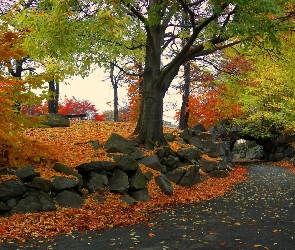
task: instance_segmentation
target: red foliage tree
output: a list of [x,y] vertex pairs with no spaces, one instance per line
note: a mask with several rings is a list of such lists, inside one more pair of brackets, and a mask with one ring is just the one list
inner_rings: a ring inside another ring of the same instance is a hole
[[59,109],[59,113],[64,115],[79,114],[84,114],[88,112],[86,111],[92,111],[94,112],[94,116],[93,118],[98,121],[104,121],[105,119],[105,114],[99,114],[97,113],[98,111],[93,103],[92,103],[88,100],[80,100],[76,98],[74,96],[70,99],[66,98],[60,105]]

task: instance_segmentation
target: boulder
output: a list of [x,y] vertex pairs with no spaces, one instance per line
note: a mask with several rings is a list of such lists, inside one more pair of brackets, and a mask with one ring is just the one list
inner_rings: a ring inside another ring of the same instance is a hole
[[163,133],[164,137],[166,140],[166,141],[173,142],[175,140],[175,136],[171,133]]
[[180,159],[181,160],[185,160],[190,163],[193,163],[200,158],[201,154],[201,150],[200,150],[196,148],[192,148],[182,149],[180,148],[176,153],[176,154]]
[[124,194],[128,191],[129,187],[129,180],[128,176],[123,170],[117,169],[116,169],[113,174],[114,175],[109,178],[109,189],[111,192],[115,192]]
[[56,205],[52,197],[42,191],[36,191],[38,192],[33,192],[26,197],[22,199],[14,206],[10,212],[12,214],[16,214],[31,213],[45,211],[55,211],[56,209]]
[[206,131],[205,127],[201,124],[196,124],[198,125],[195,125],[192,129],[197,132],[199,133],[202,132],[206,132]]
[[20,169],[17,167],[6,167],[8,168],[4,168],[0,169],[0,176],[3,175],[15,175],[16,171]]
[[99,141],[97,140],[93,140],[92,142],[91,140],[92,146],[92,147],[94,150],[98,150],[99,148]]
[[212,135],[211,133],[205,132],[201,132],[195,135],[196,136],[202,141],[210,140],[214,141],[215,140]]
[[69,118],[63,115],[59,114],[54,114],[53,113],[46,115],[45,120],[45,121],[42,122],[42,124],[50,127],[70,127],[70,122]]
[[139,160],[138,162],[152,169],[162,172],[166,172],[166,167],[161,164],[157,155],[151,155]]
[[163,193],[167,195],[173,195],[174,188],[173,187],[166,176],[163,174],[161,174],[157,176],[156,175],[155,180],[156,182]]
[[60,190],[65,189],[72,188],[77,186],[79,182],[77,178],[69,178],[61,176],[53,176],[52,179],[52,188],[55,190]]
[[129,186],[130,186],[129,190],[137,190],[145,188],[147,185],[147,181],[145,177],[140,169],[136,169],[138,170],[132,172],[129,176]]
[[166,173],[165,174],[169,181],[173,181],[172,182],[177,184],[184,175],[186,171],[185,168],[177,168],[177,169],[170,171]]
[[144,176],[147,181],[148,181],[152,180],[153,176],[153,173],[151,172],[146,172],[145,174],[144,172]]
[[13,180],[7,180],[0,183],[0,201],[5,201],[11,198],[17,197],[23,195],[26,191],[27,190],[23,182],[19,180],[15,180],[11,179]]
[[187,142],[193,137],[193,133],[192,129],[186,128],[179,136],[184,140]]
[[144,189],[133,191],[130,192],[130,194],[136,201],[145,202],[150,200],[150,196],[147,188],[144,188]]
[[135,150],[135,149],[130,143],[130,142],[121,136],[115,133],[112,133],[106,142],[104,146],[104,147],[108,153],[119,153],[130,154],[134,152]]
[[83,206],[84,202],[84,200],[76,193],[66,190],[65,190],[61,192],[55,197],[55,199],[59,206],[63,207],[80,208]]
[[48,193],[51,189],[53,184],[52,185],[52,181],[39,177],[34,178],[31,182],[26,183],[27,186],[35,188],[43,191]]
[[131,197],[127,195],[124,195],[122,198],[122,202],[127,203],[125,204],[130,204],[131,205],[135,203],[135,200]]
[[190,166],[189,169],[187,169],[185,173],[182,177],[177,184],[181,186],[191,186],[196,184],[200,182],[201,180],[199,171],[199,167],[194,165],[192,166]]
[[130,156],[125,154],[110,154],[107,156],[113,158],[117,167],[118,168],[119,168],[126,171],[137,170],[139,166],[138,167],[138,162]]
[[200,167],[201,165],[201,170],[207,173],[212,171],[215,170],[219,169],[220,165],[220,161],[213,161],[202,158],[199,161]]
[[167,156],[169,157],[162,158],[160,162],[161,162],[161,164],[165,166],[167,171],[169,171],[175,169],[179,166],[180,162],[179,158],[175,156],[171,155]]
[[82,191],[83,181],[82,177],[78,172],[71,168],[61,163],[56,163],[53,168],[56,172],[59,172],[64,174],[67,175],[73,176],[77,178],[78,182],[78,191],[80,192]]
[[207,174],[211,177],[218,178],[224,178],[228,176],[228,171],[226,170],[214,170],[210,172]]
[[108,171],[112,171],[116,168],[116,164],[114,162],[108,161],[91,161],[93,162],[84,163],[76,167],[78,173],[82,175],[87,174],[90,172],[95,172]]
[[0,213],[6,212],[6,211],[10,210],[10,208],[6,203],[2,202],[0,202]]
[[34,167],[32,166],[27,166],[23,168],[22,168],[17,171],[16,171],[15,175],[22,181],[24,182],[28,182],[32,180],[33,178],[41,176],[40,175],[40,173],[35,172]]
[[198,149],[203,149],[203,145],[201,141],[198,137],[191,137],[188,142],[190,144],[194,146]]
[[103,188],[108,185],[108,179],[106,175],[102,175],[98,173],[94,172],[91,172],[88,177],[87,180],[86,185],[88,189],[90,192],[94,192]]

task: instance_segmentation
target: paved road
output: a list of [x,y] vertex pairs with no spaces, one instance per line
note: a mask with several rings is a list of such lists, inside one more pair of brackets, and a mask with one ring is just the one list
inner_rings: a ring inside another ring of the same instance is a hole
[[[237,185],[235,189],[220,198],[216,198],[202,204],[188,205],[175,210],[158,214],[148,225],[140,225],[121,228],[116,228],[106,231],[90,232],[84,235],[75,234],[55,237],[54,242],[29,242],[26,249],[82,250],[111,249],[117,250],[134,249],[149,250],[182,249],[188,250],[193,249],[209,250],[220,249],[266,249],[291,250],[295,249],[295,176],[289,170],[273,166],[259,165],[249,166],[248,182]],[[0,245],[0,249],[19,249],[16,244]]]

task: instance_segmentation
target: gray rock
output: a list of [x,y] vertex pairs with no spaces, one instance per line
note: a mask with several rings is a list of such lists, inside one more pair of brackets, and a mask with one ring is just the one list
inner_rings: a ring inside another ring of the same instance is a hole
[[77,178],[69,178],[61,176],[53,176],[52,179],[52,188],[55,190],[60,190],[70,188],[77,186],[79,182]]
[[130,156],[125,154],[109,154],[108,156],[114,159],[115,163],[117,166],[119,168],[123,170],[129,171],[132,170],[137,170],[139,167],[138,162]]
[[190,129],[188,128],[184,130],[179,136],[184,140],[187,142],[193,137],[193,131]]
[[71,168],[61,163],[56,163],[53,168],[56,171],[64,174],[67,175],[73,176],[77,178],[78,182],[78,191],[81,192],[82,190],[83,183],[83,179],[81,175],[78,172]]
[[164,137],[167,141],[172,142],[175,140],[175,136],[173,134],[169,133],[163,133]]
[[99,146],[99,141],[98,140],[94,140],[93,142],[92,140],[92,147],[94,150],[98,150]]
[[34,167],[32,166],[27,166],[23,168],[22,168],[17,171],[16,171],[15,175],[21,180],[24,182],[27,182],[32,180],[33,178],[41,176],[40,175],[40,173],[35,172]]
[[10,207],[14,207],[17,203],[17,200],[14,198],[12,198],[7,201],[7,205]]
[[196,148],[189,148],[187,149],[180,149],[176,152],[177,156],[181,159],[184,159],[191,163],[192,163],[200,158],[201,154],[201,150],[200,150]]
[[6,203],[2,202],[0,202],[0,212],[5,212],[9,210],[10,210],[10,208]]
[[93,200],[99,202],[105,202],[107,199],[106,198],[99,195],[98,195],[94,197]]
[[177,184],[181,186],[191,186],[196,184],[200,182],[201,181],[200,177],[199,168],[198,166],[192,166],[187,170],[183,176]]
[[26,188],[23,182],[19,180],[7,180],[0,183],[0,201],[5,201],[11,198],[17,197],[22,195],[26,192]]
[[91,161],[93,162],[84,163],[76,167],[77,170],[79,174],[84,175],[82,174],[86,174],[90,172],[95,172],[108,171],[112,171],[116,168],[116,164],[114,162],[108,161]]
[[83,206],[84,202],[84,200],[76,193],[66,190],[64,190],[55,197],[55,199],[59,206],[63,207],[80,208]]
[[212,171],[215,170],[219,169],[220,163],[219,161],[210,161],[203,158],[199,160],[199,163],[201,167],[201,170],[207,173]]
[[173,169],[177,168],[180,163],[180,161],[178,157],[172,155],[168,155],[170,156],[161,159],[161,164],[165,166],[167,171],[173,170]]
[[184,175],[186,171],[184,168],[177,168],[177,169],[170,171],[166,173],[165,174],[169,181],[173,181],[172,182],[177,184]]
[[153,176],[153,173],[151,172],[146,172],[145,174],[144,172],[144,176],[147,181],[148,181],[152,180]]
[[195,135],[196,136],[202,141],[205,140],[215,140],[212,135],[211,133],[206,132],[202,132]]
[[166,167],[161,164],[157,155],[151,155],[153,156],[148,156],[144,158],[139,160],[138,162],[152,169],[162,172],[166,172]]
[[51,190],[53,183],[52,185],[52,181],[39,177],[34,178],[31,182],[26,183],[27,186],[35,188],[41,190],[45,192],[49,192]]
[[44,211],[55,211],[56,209],[56,205],[54,201],[51,196],[42,191],[38,191],[32,193],[26,197],[20,200],[19,201],[11,210],[11,214],[15,214],[32,213]]
[[106,142],[104,146],[104,147],[108,153],[119,153],[130,154],[134,152],[135,150],[135,149],[130,143],[130,142],[121,136],[115,133],[112,133]]
[[173,195],[174,188],[173,187],[166,176],[163,174],[161,174],[157,176],[156,175],[155,180],[156,182],[163,193],[167,195]]
[[128,204],[134,204],[135,202],[135,200],[131,197],[127,195],[125,195],[122,197],[122,201]]
[[150,196],[147,188],[144,188],[144,189],[133,191],[130,192],[130,194],[136,201],[145,202],[150,200]]
[[198,137],[191,137],[188,142],[190,144],[194,146],[198,149],[203,149],[203,145],[201,141]]
[[164,146],[160,148],[156,151],[156,155],[161,159],[162,158],[166,158],[171,155],[173,156],[177,156],[176,155],[172,149],[168,146]]
[[129,190],[137,190],[145,188],[147,184],[147,181],[145,177],[140,169],[135,170],[133,173],[129,175],[129,186],[130,186]]
[[140,148],[134,147],[134,151],[132,153],[128,154],[129,156],[136,160],[139,159],[143,158],[145,157],[144,153],[139,149]]
[[128,191],[129,187],[129,182],[128,175],[123,171],[119,169],[116,169],[113,174],[113,176],[109,178],[109,190],[112,192],[125,193]]
[[59,114],[47,114],[45,118],[46,120],[41,123],[43,124],[50,127],[70,127],[70,122],[69,118],[63,115]]
[[88,177],[87,180],[86,185],[90,192],[94,192],[103,188],[108,185],[108,179],[106,175],[102,175],[95,172],[91,172]]
[[218,178],[224,178],[228,176],[228,171],[224,170],[214,170],[210,172],[207,174],[211,177]]
[[206,132],[206,131],[205,127],[201,124],[196,124],[198,125],[195,125],[192,129],[197,132]]
[[0,176],[3,175],[15,175],[16,171],[20,169],[17,167],[8,167],[6,168],[0,169]]

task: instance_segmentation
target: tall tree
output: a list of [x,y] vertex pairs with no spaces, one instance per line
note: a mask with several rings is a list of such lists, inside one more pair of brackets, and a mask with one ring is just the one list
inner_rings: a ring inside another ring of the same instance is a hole
[[[71,1],[44,0],[40,2],[40,11],[23,11],[17,22],[33,30],[27,40],[28,49],[31,55],[36,50],[39,57],[51,55],[67,62],[78,62],[86,66],[95,63],[99,65],[104,65],[116,56],[122,58],[130,56],[144,57],[144,72],[142,98],[140,113],[134,133],[137,134],[137,143],[142,144],[149,148],[153,148],[154,143],[165,143],[162,129],[163,99],[172,81],[178,73],[180,67],[189,61],[241,43],[245,45],[257,45],[262,49],[266,43],[274,48],[278,48],[281,40],[281,32],[288,28],[288,20],[294,13],[289,11],[294,4],[294,0],[285,1],[279,0],[268,1],[262,0],[253,1],[243,0],[234,0],[226,2],[218,0],[202,0],[194,1],[174,0],[170,1],[162,0],[139,1],[135,0],[110,1],[106,0],[81,1],[77,0]],[[183,18],[188,19],[187,30],[183,31],[182,22]],[[185,38],[185,45],[179,42]],[[142,51],[143,41],[145,46]]]

